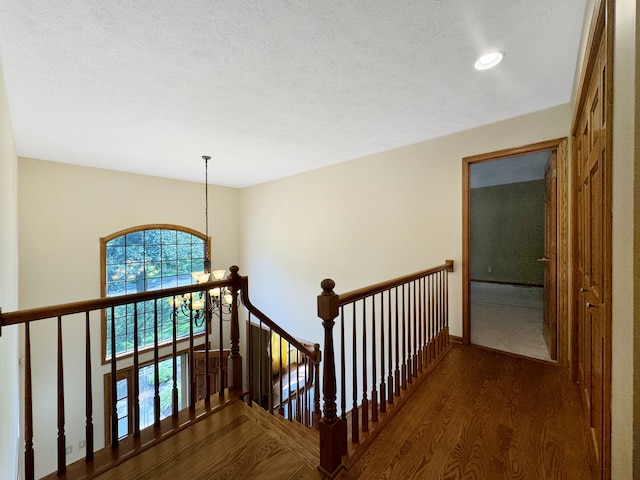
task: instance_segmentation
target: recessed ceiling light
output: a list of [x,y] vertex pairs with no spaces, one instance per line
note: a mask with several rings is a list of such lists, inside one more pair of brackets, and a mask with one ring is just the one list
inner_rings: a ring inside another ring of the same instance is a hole
[[503,59],[505,55],[504,52],[499,51],[495,51],[484,55],[477,60],[475,64],[475,69],[480,70],[485,70],[493,67],[499,64]]

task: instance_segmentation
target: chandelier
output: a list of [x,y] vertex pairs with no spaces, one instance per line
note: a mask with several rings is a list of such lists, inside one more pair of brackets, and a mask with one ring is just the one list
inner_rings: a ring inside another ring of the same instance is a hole
[[[204,292],[191,292],[168,299],[169,303],[173,309],[174,317],[180,313],[185,316],[191,316],[198,327],[202,326],[206,319],[216,315],[222,320],[229,321],[229,316],[233,299],[231,291],[226,287],[217,287]],[[212,158],[208,156],[201,156],[205,161],[205,246],[204,271],[191,272],[191,276],[196,283],[205,283],[210,281],[212,275],[214,280],[222,280],[227,270],[215,270],[211,273],[211,265],[208,229],[208,161]]]

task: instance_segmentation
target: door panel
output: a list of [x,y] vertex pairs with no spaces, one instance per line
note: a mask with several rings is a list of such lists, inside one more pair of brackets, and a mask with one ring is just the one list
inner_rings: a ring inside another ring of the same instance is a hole
[[576,145],[574,162],[577,172],[576,206],[577,210],[576,227],[577,240],[576,271],[577,296],[575,329],[577,352],[577,379],[583,398],[583,408],[589,424],[593,447],[590,456],[593,466],[594,478],[601,479],[607,477],[607,468],[604,467],[607,417],[607,373],[608,369],[607,346],[609,332],[607,324],[606,271],[611,266],[607,263],[606,226],[608,221],[606,196],[607,146],[605,124],[606,120],[605,83],[606,65],[605,42],[603,38],[589,79],[584,83],[587,93],[581,116],[576,122],[579,127],[573,139]]

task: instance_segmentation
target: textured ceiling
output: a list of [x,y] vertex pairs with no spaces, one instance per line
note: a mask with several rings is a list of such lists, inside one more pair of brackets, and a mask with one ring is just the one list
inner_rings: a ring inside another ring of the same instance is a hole
[[[586,0],[325,0],[214,1],[210,0],[150,1],[114,0],[2,0],[0,7],[0,55],[18,151],[21,156],[202,182],[204,153],[210,155],[210,183],[239,187],[255,184],[463,130],[568,102],[571,94]],[[478,72],[472,66],[479,55],[495,48],[506,52],[505,61],[493,70]]]

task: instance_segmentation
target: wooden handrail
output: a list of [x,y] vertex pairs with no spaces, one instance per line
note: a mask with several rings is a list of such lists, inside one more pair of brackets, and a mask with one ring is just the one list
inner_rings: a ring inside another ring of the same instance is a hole
[[347,292],[339,295],[339,307],[373,295],[410,282],[437,272],[445,270],[449,272],[453,272],[454,260],[446,260],[444,264],[417,272],[398,277],[393,279],[381,282]]
[[231,287],[233,282],[229,277],[225,279],[196,284],[149,291],[112,297],[107,297],[35,308],[9,312],[0,312],[0,324],[6,326],[57,317],[59,315],[64,316],[92,311],[150,300],[180,295],[191,292],[207,291],[214,288]]

